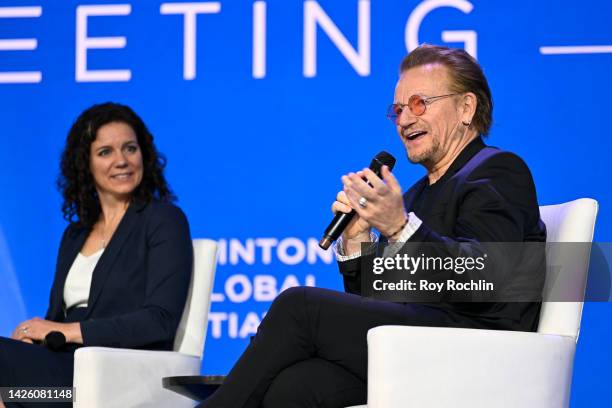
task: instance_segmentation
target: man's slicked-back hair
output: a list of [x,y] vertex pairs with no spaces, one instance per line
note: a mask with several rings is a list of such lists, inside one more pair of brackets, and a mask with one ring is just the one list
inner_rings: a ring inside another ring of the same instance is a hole
[[423,44],[412,51],[402,61],[400,65],[400,74],[412,68],[430,64],[439,64],[444,66],[448,69],[450,77],[450,92],[459,93],[471,92],[475,94],[477,99],[477,106],[475,114],[472,120],[472,126],[483,136],[488,135],[492,122],[493,101],[487,80],[478,62],[464,50],[426,44]]

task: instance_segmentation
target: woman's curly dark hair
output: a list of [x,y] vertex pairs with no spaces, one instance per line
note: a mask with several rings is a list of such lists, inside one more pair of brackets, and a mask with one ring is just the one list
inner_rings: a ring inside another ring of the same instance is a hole
[[101,104],[96,104],[81,113],[70,129],[61,158],[60,169],[57,185],[63,197],[62,211],[65,219],[69,222],[84,227],[91,227],[98,221],[101,211],[100,204],[92,175],[90,171],[90,147],[101,127],[112,122],[124,123],[130,126],[136,134],[138,143],[141,150],[143,162],[143,179],[133,192],[132,199],[142,202],[149,202],[154,199],[169,202],[176,200],[166,181],[163,173],[166,163],[165,157],[158,152],[153,142],[153,137],[142,120],[129,106],[108,102]]

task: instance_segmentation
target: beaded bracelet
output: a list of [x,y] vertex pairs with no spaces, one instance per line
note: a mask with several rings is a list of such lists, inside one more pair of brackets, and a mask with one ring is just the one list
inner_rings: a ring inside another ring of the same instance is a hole
[[401,226],[401,227],[391,234],[386,236],[388,237],[386,238],[390,239],[403,230],[408,223],[409,222],[409,218],[410,217],[406,216],[405,220]]

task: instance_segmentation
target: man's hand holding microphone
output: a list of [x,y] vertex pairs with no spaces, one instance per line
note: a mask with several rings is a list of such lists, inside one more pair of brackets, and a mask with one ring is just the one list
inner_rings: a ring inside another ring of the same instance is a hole
[[408,220],[404,205],[401,186],[390,170],[396,161],[391,155],[385,152],[381,152],[372,161],[370,167],[356,173],[352,173],[342,176],[343,190],[338,193],[335,201],[332,205],[332,211],[336,216],[326,230],[320,245],[325,248],[342,233],[343,251],[344,255],[350,255],[360,251],[361,243],[371,241],[370,235],[372,227],[376,228],[381,234],[392,240],[400,234]]

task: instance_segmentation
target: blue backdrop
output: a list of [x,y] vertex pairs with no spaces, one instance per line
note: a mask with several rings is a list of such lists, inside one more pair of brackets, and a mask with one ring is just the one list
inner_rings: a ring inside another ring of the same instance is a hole
[[[608,133],[612,60],[611,3],[603,0],[531,2],[468,0],[308,1],[297,0],[231,1],[181,4],[157,1],[63,1],[7,0],[0,7],[0,280],[0,334],[7,335],[21,319],[45,314],[59,240],[65,224],[60,215],[60,197],[55,188],[60,153],[70,124],[82,110],[94,103],[110,100],[131,105],[149,125],[159,149],[168,156],[167,176],[189,218],[194,238],[208,237],[220,240],[221,248],[203,367],[205,373],[225,373],[240,353],[276,293],[286,286],[304,284],[341,289],[341,281],[331,254],[318,251],[315,243],[330,217],[329,207],[338,190],[342,173],[362,168],[378,150],[386,149],[400,159],[395,172],[405,188],[424,174],[422,168],[408,164],[392,124],[385,119],[385,108],[392,100],[399,61],[415,43],[425,42],[464,47],[480,61],[489,80],[495,100],[494,123],[488,143],[519,153],[531,167],[542,206],[588,196],[600,201],[596,241],[612,241],[612,194],[609,189],[611,143]],[[612,400],[609,385],[612,357],[609,345],[611,330],[610,303],[587,303],[584,310],[582,331],[575,362],[572,407],[611,406]]]

